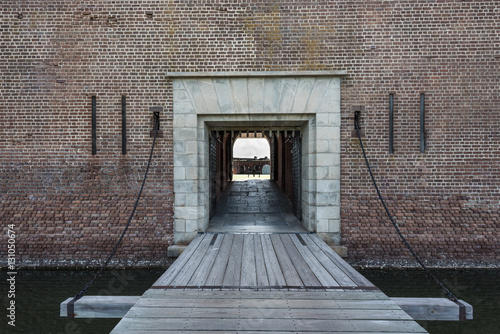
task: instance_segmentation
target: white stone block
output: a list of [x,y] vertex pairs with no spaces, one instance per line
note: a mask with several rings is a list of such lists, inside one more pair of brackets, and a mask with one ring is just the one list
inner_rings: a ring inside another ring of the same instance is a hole
[[185,141],[183,140],[177,140],[179,141],[175,141],[173,146],[174,154],[174,155],[183,154],[184,154],[185,150]]
[[[182,232],[180,233],[186,232],[186,223],[185,219],[175,219],[174,217],[174,232]],[[176,209],[177,208],[174,208],[174,213]]]
[[340,165],[338,166],[332,166],[328,167],[328,179],[333,180],[340,180],[341,176],[341,170]]
[[268,114],[272,113],[276,113],[279,108],[280,96],[281,92],[282,84],[283,83],[281,78],[265,78],[265,86],[264,91],[265,89],[264,100],[264,106],[263,111]]
[[174,154],[174,167],[182,167],[197,166],[197,161],[198,156],[195,154],[190,155]]
[[311,192],[307,191],[309,192],[305,192],[305,197],[304,195],[303,200],[306,204],[310,205],[314,205],[316,202],[316,194],[315,192]]
[[232,91],[234,107],[234,112],[239,114],[244,113],[248,113],[249,106],[247,80],[244,78],[231,78],[230,84]]
[[197,141],[189,140],[190,141],[185,141],[185,149],[184,153],[187,154],[197,154],[198,152],[198,145]]
[[317,193],[316,196],[316,204],[319,206],[325,206],[330,205],[339,207],[340,205],[340,193],[328,192],[326,193]]
[[198,208],[197,206],[193,207],[185,206],[179,206],[175,208],[174,212],[174,216],[175,218],[186,219],[186,223],[189,220],[193,219],[197,220],[196,219],[198,215]]
[[316,232],[321,233],[329,232],[328,220],[324,220],[326,219],[322,220],[317,220],[316,228]]
[[336,233],[341,232],[340,225],[340,219],[332,219],[334,220],[329,220],[328,224],[329,226],[329,232],[331,232]]
[[175,94],[175,91],[184,90],[186,90],[185,89],[184,85],[183,80],[173,80],[173,90]]
[[307,113],[306,108],[309,96],[312,88],[314,84],[314,78],[304,77],[299,79],[298,87],[296,93],[291,113]]
[[183,89],[178,89],[180,90],[175,90],[173,91],[173,95],[174,101],[179,102],[186,102],[186,101],[190,102],[191,100],[189,95],[187,91]]
[[174,179],[174,191],[176,194],[179,193],[197,193],[198,187],[197,182],[198,184],[198,182],[190,180],[183,180],[185,181],[180,180],[176,181]]
[[233,98],[231,88],[229,80],[225,79],[220,79],[216,78],[213,79],[215,90],[216,90],[219,107],[219,112],[223,114],[227,114],[234,113],[235,107],[234,109]]
[[328,192],[340,192],[340,180],[318,180],[317,183],[317,192],[325,193]]
[[185,167],[175,167],[174,165],[174,180],[185,180],[186,178],[186,171]]
[[319,140],[339,140],[340,142],[340,128],[338,127],[322,126],[318,126],[316,130],[317,130],[317,135],[316,139]]
[[186,222],[186,232],[198,232],[198,229],[199,223],[197,219],[187,219]]
[[196,128],[198,125],[198,119],[197,115],[193,114],[186,114],[184,117],[184,125],[185,127]]
[[329,83],[329,84],[326,90],[324,99],[327,100],[332,100],[332,99],[336,100],[340,99],[341,86],[340,79],[338,78],[330,78]]
[[185,194],[186,207],[187,206],[197,206],[201,203],[198,203],[198,194],[194,193],[190,193],[192,194]]
[[185,120],[184,115],[186,114],[175,114],[173,118],[173,127],[185,127]]
[[329,141],[329,152],[334,153],[340,154],[341,152],[341,144],[340,140],[331,140],[333,141]]
[[220,113],[219,107],[219,103],[216,90],[214,86],[213,80],[209,79],[199,79],[199,85],[201,92],[202,92],[206,107],[206,113],[211,114],[216,114]]
[[330,123],[329,113],[327,112],[319,112],[321,113],[316,113],[316,122],[317,126],[330,126],[329,121]]
[[323,100],[325,101],[321,101],[321,103],[318,107],[318,108],[317,112],[323,114],[328,114],[339,115],[340,117],[340,100]]
[[319,206],[317,209],[317,219],[319,220],[338,219],[340,218],[340,214],[339,207],[335,206]]
[[291,113],[296,92],[298,85],[298,79],[294,78],[282,78],[281,92],[280,96],[280,100],[278,104],[278,112],[283,114],[287,114]]
[[326,140],[322,139],[321,140],[317,140],[316,151],[318,153],[329,153],[330,151],[330,140]]
[[316,179],[318,180],[322,180],[329,179],[328,176],[328,171],[329,167],[323,166],[324,167],[319,166],[315,168],[316,172]]
[[206,194],[207,197],[209,193],[209,184],[208,179],[202,182],[198,182],[197,188],[199,193],[202,194]]
[[264,78],[254,78],[248,81],[248,85],[249,113],[251,114],[262,113],[264,108]]
[[316,156],[316,165],[319,166],[324,166],[326,167],[331,166],[335,166],[340,164],[340,156],[339,154],[329,153],[317,153]]
[[196,111],[193,105],[190,101],[176,101],[174,104],[173,108],[174,114],[194,114],[197,112]]
[[312,192],[313,192],[317,189],[317,185],[318,181],[314,179],[311,179],[306,181],[308,189]]
[[173,135],[174,141],[178,141],[197,140],[197,135],[198,133],[196,128],[192,128],[188,127],[186,128],[174,128],[173,131]]
[[199,168],[200,167],[193,166],[189,166],[185,168],[185,172],[186,178],[191,180],[195,180],[199,178],[199,172],[198,174]]
[[205,99],[200,87],[200,83],[198,79],[193,79],[189,80],[185,80],[185,86],[191,99],[192,99],[193,105],[195,107],[196,113],[201,114],[206,114],[208,111],[206,106]]
[[179,193],[174,195],[174,206],[185,206],[186,204],[186,194]]
[[313,86],[310,92],[306,109],[306,113],[316,113],[318,108],[321,104],[323,100],[325,93],[329,83],[329,79],[323,78],[316,78],[314,82]]
[[[329,125],[332,126],[340,128],[341,124],[341,116],[340,112],[336,113],[330,113],[329,116]],[[340,104],[339,107],[340,109]]]

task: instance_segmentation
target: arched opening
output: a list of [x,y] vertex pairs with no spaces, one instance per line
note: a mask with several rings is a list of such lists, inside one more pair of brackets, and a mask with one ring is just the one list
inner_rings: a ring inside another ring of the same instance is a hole
[[233,154],[232,152],[233,159],[232,163],[233,169],[233,181],[244,181],[250,178],[269,179],[270,177],[270,173],[263,174],[263,170],[264,166],[269,166],[271,162],[270,157],[270,152],[271,152],[269,139],[265,138],[244,138],[240,136],[233,142]]

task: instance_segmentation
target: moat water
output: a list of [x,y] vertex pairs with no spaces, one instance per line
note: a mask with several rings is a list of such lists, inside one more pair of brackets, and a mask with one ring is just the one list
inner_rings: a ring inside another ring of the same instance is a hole
[[[43,271],[19,270],[16,279],[15,303],[16,309],[15,327],[8,326],[7,309],[9,287],[6,280],[7,272],[1,271],[2,278],[0,285],[2,300],[2,314],[0,328],[0,333],[51,334],[64,334],[109,333],[120,319],[68,319],[59,317],[59,307],[61,302],[74,295],[92,278],[94,271]],[[465,322],[441,322],[419,321],[419,323],[432,334],[496,334],[500,332],[500,270],[440,270],[434,272],[459,297],[474,306],[474,320]],[[420,271],[414,270],[359,270],[363,274],[389,296],[394,297],[443,297],[440,289]],[[140,295],[152,285],[165,269],[121,270],[106,272],[89,291],[88,295]]]

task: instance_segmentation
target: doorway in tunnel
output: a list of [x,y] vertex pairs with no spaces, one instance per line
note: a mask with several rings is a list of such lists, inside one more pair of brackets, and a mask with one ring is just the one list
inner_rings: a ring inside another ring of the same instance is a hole
[[209,150],[210,216],[209,232],[301,232],[305,230],[301,222],[301,137],[300,129],[262,129],[246,130],[224,129],[226,130],[211,130]]

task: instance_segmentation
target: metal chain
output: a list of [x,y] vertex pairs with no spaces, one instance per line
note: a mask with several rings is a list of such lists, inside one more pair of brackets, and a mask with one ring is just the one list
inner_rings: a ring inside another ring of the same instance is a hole
[[461,304],[455,295],[447,288],[444,285],[427,267],[423,262],[418,255],[412,248],[402,233],[398,225],[393,218],[381,194],[376,182],[369,163],[363,144],[357,120],[355,117],[355,127],[362,151],[366,165],[379,198],[382,204],[389,219],[396,230],[403,243],[426,273],[430,276],[443,291],[447,297],[454,302],[460,305]]
[[[158,132],[157,124],[157,120],[155,119],[154,129],[155,129],[153,141],[147,165],[145,173],[140,190],[137,197],[132,211],[129,217],[128,221],[121,234],[112,251],[104,263],[99,270],[94,276],[91,281],[87,283],[84,287],[67,305],[73,307],[74,302],[81,298],[96,281],[99,276],[101,275],[108,265],[110,261],[115,254],[123,239],[130,225],[138,205],[147,177],[151,163],[156,140]],[[68,317],[70,317],[70,312],[68,312]]]

